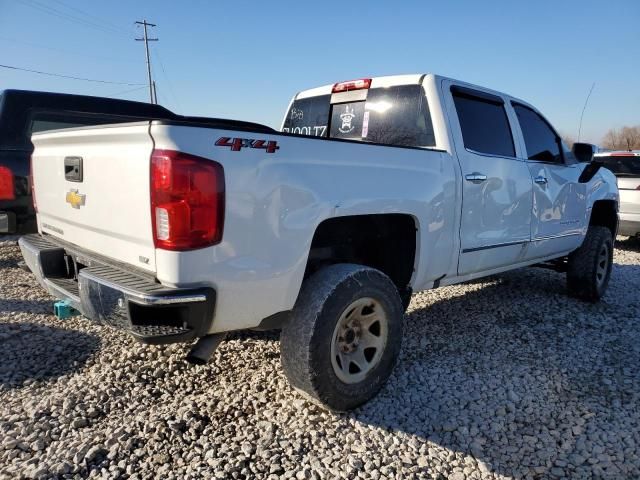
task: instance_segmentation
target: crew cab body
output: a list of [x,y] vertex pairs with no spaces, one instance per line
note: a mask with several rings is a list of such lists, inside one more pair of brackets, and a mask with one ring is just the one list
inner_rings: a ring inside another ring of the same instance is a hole
[[0,92],[0,233],[36,232],[35,212],[33,207],[29,182],[29,159],[33,150],[30,138],[33,133],[81,126],[130,122],[144,118],[174,118],[178,116],[161,106],[118,99],[47,92],[8,89]]
[[[26,262],[50,292],[71,302],[88,317],[131,330],[145,342],[170,342],[239,329],[266,328],[284,323],[297,302],[304,281],[325,266],[336,262],[368,265],[385,273],[405,298],[412,292],[457,283],[519,267],[563,259],[580,247],[591,223],[606,226],[616,235],[618,194],[614,176],[603,168],[587,179],[581,177],[586,167],[561,142],[557,133],[534,107],[509,95],[432,74],[372,78],[345,88],[329,85],[296,94],[287,112],[282,132],[251,124],[162,120],[34,134],[33,177],[40,235],[23,237],[20,242]],[[82,160],[82,178],[65,178],[65,160]],[[383,119],[399,110],[403,114],[391,123]]]

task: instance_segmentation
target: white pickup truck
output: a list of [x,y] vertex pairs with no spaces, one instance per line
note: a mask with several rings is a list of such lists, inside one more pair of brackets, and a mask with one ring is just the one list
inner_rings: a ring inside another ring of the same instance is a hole
[[531,105],[502,93],[431,74],[383,77],[338,83],[302,92],[293,98],[280,132],[255,124],[218,120],[186,122],[160,120],[50,132],[33,135],[32,180],[40,234],[21,237],[19,242],[26,263],[44,287],[91,319],[129,331],[148,344],[198,340],[187,358],[206,363],[226,331],[281,328],[281,357],[284,371],[292,385],[331,409],[350,409],[373,397],[393,371],[401,346],[403,315],[413,291],[436,288],[538,263],[566,272],[569,293],[596,302],[607,288],[618,221],[618,193],[615,176],[592,161],[592,146],[577,143],[570,152],[547,120]]

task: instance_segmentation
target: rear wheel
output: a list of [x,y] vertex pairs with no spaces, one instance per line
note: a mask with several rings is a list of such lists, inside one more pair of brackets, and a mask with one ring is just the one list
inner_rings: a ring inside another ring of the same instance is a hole
[[609,282],[613,261],[613,243],[611,233],[608,228],[600,226],[590,226],[582,245],[568,256],[567,286],[570,294],[581,299],[593,302],[598,301],[606,291]]
[[330,409],[344,411],[362,404],[374,396],[388,379],[398,358],[402,337],[403,307],[398,291],[392,281],[380,271],[365,266],[350,264],[337,264],[322,269],[305,281],[291,318],[281,332],[281,358],[284,372],[292,385]]

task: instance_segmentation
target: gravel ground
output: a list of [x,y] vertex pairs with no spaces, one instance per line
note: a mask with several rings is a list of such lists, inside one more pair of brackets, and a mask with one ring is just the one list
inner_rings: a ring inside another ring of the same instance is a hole
[[640,478],[640,372],[640,246],[629,241],[618,242],[612,279],[606,299],[595,306],[565,297],[563,276],[543,269],[527,269],[476,282],[415,295],[406,319],[406,333],[401,360],[391,380],[377,398],[353,413],[341,415],[328,413],[303,399],[289,387],[280,367],[276,333],[236,333],[223,343],[208,366],[194,367],[183,362],[186,346],[152,347],[140,345],[124,334],[77,318],[61,321],[51,315],[52,299],[37,286],[33,276],[17,268],[19,252],[14,240],[0,244],[0,478],[40,477],[97,478],[427,478],[456,480],[494,478]]

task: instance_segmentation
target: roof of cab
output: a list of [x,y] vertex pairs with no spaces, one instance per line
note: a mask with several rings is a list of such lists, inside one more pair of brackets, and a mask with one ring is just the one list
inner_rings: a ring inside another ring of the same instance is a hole
[[[430,77],[436,82],[443,80],[449,80],[459,85],[504,97],[527,106],[536,110],[534,106],[523,100],[512,96],[504,92],[497,91],[489,88],[462,81],[452,78],[430,73],[424,73],[420,74],[411,74],[371,77],[362,77],[365,78],[371,78],[371,83],[370,88],[384,88],[398,85],[417,84],[424,84],[426,78]],[[293,100],[297,100],[322,95],[331,95],[334,83],[301,91],[294,96]]]
[[[409,74],[407,75],[396,75],[388,76],[370,77],[372,81],[370,88],[384,88],[398,85],[419,84],[425,76],[425,74]],[[295,97],[296,100],[311,97],[323,95],[328,95],[332,93],[332,89],[335,83],[305,90],[298,93]]]

